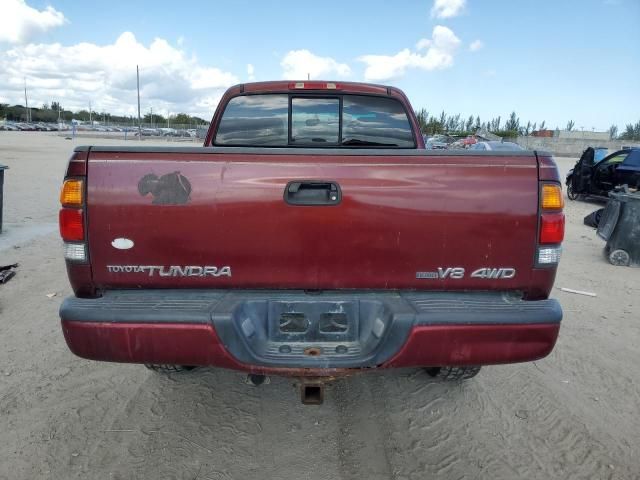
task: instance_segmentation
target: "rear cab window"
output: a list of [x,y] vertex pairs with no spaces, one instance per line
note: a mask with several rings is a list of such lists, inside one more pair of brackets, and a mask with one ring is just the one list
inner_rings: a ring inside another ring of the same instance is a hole
[[340,115],[339,98],[325,98],[293,97],[291,100],[291,132],[290,143],[295,146],[306,145],[315,145],[319,143],[325,143],[335,145],[339,143],[340,121]]
[[415,143],[412,130],[406,113],[401,103],[391,98],[367,96],[348,95],[344,97],[342,118],[343,122],[342,139],[342,145],[355,146],[359,145],[368,146],[377,146],[408,148],[415,148]]
[[227,104],[222,120],[219,124],[214,143],[221,145],[266,146],[288,146],[288,94],[262,94],[233,97]]
[[304,95],[293,93],[289,94],[260,94],[236,96],[229,101],[221,118],[213,143],[220,146],[302,147],[416,148],[412,127],[403,105],[396,99],[382,96],[345,94],[339,95]]

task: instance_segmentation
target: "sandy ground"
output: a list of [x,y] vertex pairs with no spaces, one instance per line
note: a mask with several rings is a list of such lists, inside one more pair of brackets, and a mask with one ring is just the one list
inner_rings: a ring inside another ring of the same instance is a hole
[[[73,142],[48,134],[0,132],[0,164],[9,164],[5,185],[5,233],[0,235],[0,264],[20,262],[19,273],[0,289],[0,479],[276,479],[383,479],[466,478],[471,479],[640,478],[640,365],[639,270],[608,265],[602,255],[603,243],[591,229],[582,225],[582,217],[599,206],[592,203],[568,202],[565,253],[555,286],[597,292],[597,299],[555,291],[564,308],[565,316],[558,346],[548,358],[534,363],[486,368],[473,380],[462,385],[437,384],[418,369],[368,374],[340,381],[328,389],[324,406],[303,407],[290,380],[278,378],[259,388],[247,386],[241,373],[204,368],[188,374],[157,375],[140,366],[90,362],[72,356],[63,341],[57,311],[62,298],[70,294],[56,228],[58,189]],[[558,159],[563,172],[572,166],[573,159]]]

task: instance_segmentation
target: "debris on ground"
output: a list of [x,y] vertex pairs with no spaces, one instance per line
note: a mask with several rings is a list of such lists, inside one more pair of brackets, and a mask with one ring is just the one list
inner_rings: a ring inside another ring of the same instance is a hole
[[55,292],[47,294],[46,293],[46,297],[51,298],[55,297],[58,294]]
[[640,266],[640,194],[633,193],[625,186],[620,190],[609,193],[609,200],[598,226],[597,235],[606,241],[605,253],[610,263],[616,266]]
[[582,291],[563,287],[559,290],[569,293],[593,297],[597,297],[597,294],[592,292]]
[[0,266],[0,284],[4,284],[5,283],[9,280],[16,274],[16,270],[19,264],[15,263],[10,265]]
[[601,209],[596,210],[593,212],[584,217],[583,223],[588,226],[595,228],[598,228],[598,226],[600,222],[604,208],[599,208]]

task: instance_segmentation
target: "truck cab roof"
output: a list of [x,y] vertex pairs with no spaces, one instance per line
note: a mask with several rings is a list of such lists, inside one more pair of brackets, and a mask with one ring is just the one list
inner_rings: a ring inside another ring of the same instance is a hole
[[266,93],[285,92],[301,90],[325,91],[337,93],[353,93],[386,95],[390,96],[394,95],[404,97],[403,92],[395,87],[368,83],[325,80],[280,80],[276,81],[255,82],[239,84],[229,88],[226,95],[230,94],[235,95],[243,93]]

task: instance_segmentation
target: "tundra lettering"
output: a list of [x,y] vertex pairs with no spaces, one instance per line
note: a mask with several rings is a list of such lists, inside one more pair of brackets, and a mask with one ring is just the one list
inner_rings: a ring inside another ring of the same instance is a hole
[[170,267],[151,265],[108,265],[107,270],[111,273],[144,273],[148,272],[148,276],[151,277],[157,272],[160,277],[188,277],[186,276],[199,277],[208,276],[219,277],[224,276],[231,277],[231,266],[220,267],[212,266],[168,266]]

